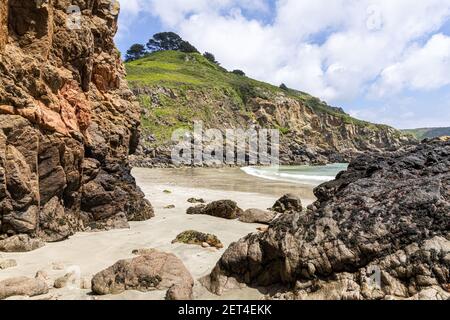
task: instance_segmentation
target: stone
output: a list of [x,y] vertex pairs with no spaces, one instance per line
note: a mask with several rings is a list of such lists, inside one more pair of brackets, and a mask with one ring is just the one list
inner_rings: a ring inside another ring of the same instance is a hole
[[252,286],[263,287],[279,286],[286,288],[283,294],[266,297],[280,299],[448,299],[450,295],[445,289],[449,282],[450,243],[449,239],[450,221],[450,141],[433,140],[386,154],[360,156],[350,163],[348,170],[339,174],[336,179],[318,186],[314,191],[318,200],[306,211],[293,211],[289,214],[283,214],[271,223],[267,231],[260,233],[253,233],[234,243],[227,249],[205,282],[213,293],[222,294],[234,285],[244,283]]
[[24,233],[20,235],[16,235],[5,239],[0,241],[0,252],[27,252],[39,249],[45,245],[45,243],[39,239],[32,238]]
[[254,223],[269,224],[277,215],[277,213],[272,211],[268,211],[257,209],[248,209],[239,217],[239,221],[246,223]]
[[212,202],[207,205],[200,205],[193,207],[188,208],[187,214],[193,215],[197,215],[199,214],[204,215],[208,215],[216,217],[221,218],[232,220],[236,219],[242,215],[243,211],[241,208],[239,208],[236,202],[229,200],[221,200]]
[[172,292],[168,295],[175,298],[178,296],[176,288],[183,288],[188,292],[189,298],[192,297],[193,279],[189,272],[183,264],[175,255],[154,250],[148,254],[138,256],[132,259],[125,260],[121,260],[112,266],[96,274],[92,280],[92,289],[93,293],[99,295],[114,294],[118,294],[126,290],[135,290],[145,292],[156,290],[168,290],[171,288]]
[[76,273],[74,272],[70,272],[61,277],[57,278],[54,282],[54,288],[60,289],[66,287],[67,285],[72,283],[73,284],[76,279]]
[[205,200],[201,198],[189,198],[187,201],[187,202],[192,203],[199,203],[204,204],[205,202]]
[[219,239],[214,235],[191,230],[180,233],[171,243],[181,243],[188,244],[199,245],[203,247],[214,247],[218,249],[223,248],[223,245]]
[[2,270],[10,268],[17,266],[17,264],[16,260],[12,259],[8,259],[6,260],[0,260],[0,270]]
[[174,209],[175,207],[175,205],[168,205],[163,208],[165,209]]
[[0,300],[5,299],[9,297],[16,296],[26,296],[31,297],[46,294],[49,290],[47,285],[45,281],[39,278],[16,277],[2,281],[0,281]]
[[273,205],[272,210],[278,213],[297,212],[301,212],[303,209],[302,203],[300,198],[297,196],[293,194],[286,194],[278,200],[277,200],[275,204]]

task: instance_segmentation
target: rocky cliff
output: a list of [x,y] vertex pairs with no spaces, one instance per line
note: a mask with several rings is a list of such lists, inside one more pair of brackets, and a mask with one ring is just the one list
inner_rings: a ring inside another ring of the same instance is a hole
[[280,147],[281,163],[286,164],[318,164],[330,162],[347,162],[358,154],[366,152],[382,152],[388,150],[394,150],[405,144],[411,143],[413,139],[388,126],[374,124],[352,118],[341,109],[329,106],[324,102],[303,92],[280,88],[229,72],[219,66],[211,63],[198,54],[187,54],[180,52],[169,51],[154,53],[147,57],[127,64],[128,78],[135,93],[139,98],[142,108],[143,136],[139,150],[138,164],[146,165],[170,163],[171,135],[174,130],[180,128],[191,129],[193,120],[202,120],[205,128],[217,128],[223,132],[227,129],[277,129],[281,132]]
[[324,184],[314,189],[318,200],[305,211],[286,212],[274,221],[265,233],[252,234],[230,246],[206,281],[212,291],[219,294],[242,283],[258,286],[284,285],[283,293],[276,294],[274,298],[293,299],[365,299],[418,298],[449,299],[450,292],[450,138],[425,143],[383,156],[361,156],[351,163],[348,170],[339,174],[335,180]]
[[[80,230],[103,228],[126,227],[128,220],[143,220],[153,216],[152,208],[139,189],[130,173],[128,155],[135,151],[139,138],[140,110],[124,78],[125,73],[119,54],[114,45],[113,40],[117,27],[118,4],[109,0],[80,0],[76,1],[58,0],[0,0],[0,234],[2,238],[20,234],[26,234],[48,241],[59,241]],[[79,6],[82,18],[73,18],[71,5]]]

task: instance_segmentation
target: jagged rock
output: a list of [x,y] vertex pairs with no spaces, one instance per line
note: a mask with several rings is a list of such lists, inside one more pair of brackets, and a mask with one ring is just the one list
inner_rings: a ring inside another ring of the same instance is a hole
[[39,249],[45,245],[45,243],[39,239],[32,238],[25,234],[21,234],[6,238],[7,239],[0,240],[0,252],[27,252]]
[[217,249],[223,248],[223,245],[219,239],[214,235],[200,232],[191,230],[183,232],[176,237],[177,238],[172,241],[172,243],[178,243],[191,244],[203,246],[205,243],[209,246],[219,248]]
[[221,218],[228,219],[232,220],[237,218],[243,214],[243,210],[238,207],[236,202],[229,200],[223,200],[219,201],[214,201],[207,205],[200,205],[193,207],[188,208],[187,214],[194,215],[200,214],[203,215],[208,215]]
[[6,260],[0,260],[0,270],[2,270],[10,268],[17,266],[17,264],[16,260],[12,259],[8,259]]
[[146,254],[127,260],[121,260],[112,266],[104,270],[95,275],[92,280],[92,291],[96,294],[100,295],[111,294],[117,294],[127,290],[136,290],[144,292],[155,290],[166,290],[171,289],[169,296],[172,298],[182,294],[178,289],[181,288],[189,293],[189,299],[192,295],[192,290],[194,282],[191,275],[181,261],[175,255],[154,250]]
[[448,299],[450,295],[445,289],[450,280],[450,142],[433,141],[381,156],[361,156],[351,163],[347,171],[339,174],[335,180],[324,184],[314,190],[318,200],[308,211],[282,215],[274,221],[266,232],[250,235],[231,245],[221,258],[206,282],[212,292],[219,294],[237,283],[245,283],[260,286],[283,285],[289,289],[278,298],[297,299],[404,299],[439,298]]
[[5,299],[9,297],[16,296],[27,296],[31,297],[46,294],[49,290],[47,285],[45,281],[39,277],[38,278],[16,277],[18,278],[13,278],[2,281],[0,281],[0,300]]
[[124,78],[125,70],[113,41],[117,28],[117,14],[110,9],[111,0],[80,1],[76,3],[83,13],[83,21],[78,32],[66,27],[67,13],[67,4],[62,1],[32,1],[0,0],[0,226],[0,235],[26,234],[47,241],[61,241],[78,231],[95,228],[110,228],[125,227],[128,221],[140,221],[153,217],[153,209],[135,183],[127,157],[136,151],[139,139],[140,109]]
[[248,209],[239,217],[239,221],[246,223],[254,223],[269,224],[277,215],[278,214],[272,211],[268,211],[257,209]]
[[304,209],[303,208],[301,200],[298,196],[291,194],[286,194],[278,200],[277,200],[275,204],[273,205],[272,210],[279,213],[294,212],[300,212]]

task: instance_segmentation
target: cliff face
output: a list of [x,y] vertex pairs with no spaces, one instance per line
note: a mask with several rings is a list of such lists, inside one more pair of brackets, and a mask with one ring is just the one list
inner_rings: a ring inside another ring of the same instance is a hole
[[[127,220],[143,220],[153,216],[153,209],[141,192],[130,174],[128,155],[135,151],[139,135],[140,109],[124,79],[124,69],[113,41],[117,26],[118,8],[112,5],[110,0],[67,1],[63,0],[0,0],[0,234],[9,236],[22,233],[40,237],[47,241],[62,240],[78,230],[123,227],[127,225]],[[69,28],[67,8],[71,5],[79,6],[82,13],[79,28]]]
[[340,173],[335,180],[315,188],[316,202],[303,212],[286,212],[272,222],[268,230],[259,234],[252,234],[231,245],[221,258],[208,280],[210,289],[219,294],[240,282],[259,286],[282,285],[287,286],[287,293],[277,295],[278,298],[297,299],[388,299],[392,298],[449,299],[450,293],[450,139],[426,143],[384,156],[360,156],[350,164],[348,171]]
[[128,78],[135,93],[139,98],[143,109],[143,137],[137,163],[144,165],[170,163],[171,135],[174,130],[180,128],[191,128],[193,120],[202,120],[205,128],[230,129],[247,129],[252,128],[279,129],[281,133],[280,159],[283,164],[318,164],[330,162],[346,162],[357,155],[368,151],[377,152],[392,150],[412,142],[411,138],[388,126],[378,125],[354,119],[340,109],[329,106],[325,103],[305,93],[292,90],[285,90],[242,76],[231,73],[207,61],[201,55],[167,51],[152,54],[148,57],[127,64]]

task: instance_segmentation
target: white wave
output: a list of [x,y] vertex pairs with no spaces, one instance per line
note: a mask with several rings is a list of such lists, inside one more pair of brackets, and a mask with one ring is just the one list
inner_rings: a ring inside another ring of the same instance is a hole
[[316,185],[333,180],[335,177],[335,175],[327,175],[313,174],[291,173],[281,172],[274,168],[263,168],[249,167],[245,167],[241,169],[246,173],[253,176],[261,178],[275,181],[279,181],[292,182],[301,184]]

